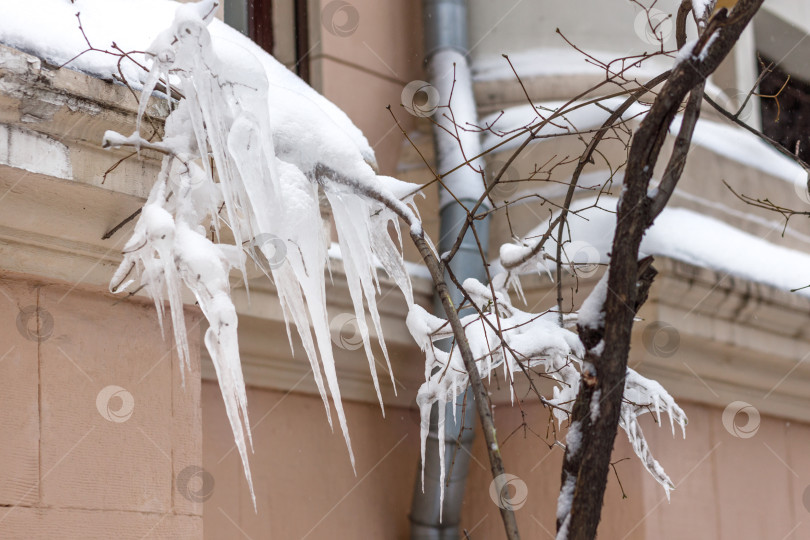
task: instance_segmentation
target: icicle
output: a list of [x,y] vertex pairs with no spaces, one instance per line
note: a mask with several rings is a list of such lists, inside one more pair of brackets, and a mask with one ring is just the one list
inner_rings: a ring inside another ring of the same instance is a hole
[[368,231],[370,226],[368,209],[361,199],[351,194],[325,192],[332,208],[340,243],[347,283],[355,312],[355,318],[367,358],[378,400],[384,416],[384,406],[379,385],[375,362],[371,348],[363,301],[364,296],[369,307],[386,359],[388,359],[382,336],[372,288],[373,261],[357,261],[361,256],[369,257],[371,253]]
[[[157,60],[155,60],[148,74],[142,90],[142,96],[139,102],[138,112],[136,120],[136,125],[135,134],[141,135],[141,128],[142,118],[144,114],[150,97],[158,81],[162,71],[162,64]],[[139,147],[136,148],[140,151]]]
[[421,386],[416,399],[420,414],[420,441],[421,471],[421,480],[422,492],[424,493],[425,459],[426,453],[426,442],[429,434],[430,418],[431,409],[434,402],[431,399],[429,393],[430,382],[426,382]]
[[446,443],[445,440],[446,400],[443,396],[438,399],[438,438],[440,465],[440,509],[439,520],[441,523],[443,515],[443,505],[445,490],[446,461],[445,450]]

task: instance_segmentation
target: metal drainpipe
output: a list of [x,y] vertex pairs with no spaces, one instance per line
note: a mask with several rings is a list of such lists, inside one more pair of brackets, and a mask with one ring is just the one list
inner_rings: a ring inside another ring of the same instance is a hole
[[[454,403],[447,403],[444,434],[438,433],[438,409],[434,406],[425,457],[425,483],[423,494],[420,476],[417,474],[410,515],[412,540],[458,540],[460,517],[476,418],[472,394],[469,390]],[[441,105],[446,105],[452,89],[452,110],[457,124],[478,123],[469,66],[467,62],[467,8],[465,0],[423,0],[423,16],[427,67],[431,85],[438,90]],[[440,186],[440,236],[438,246],[439,253],[450,251],[468,213]],[[459,282],[472,277],[484,282],[486,275],[476,239],[469,230],[450,265]],[[463,167],[442,179],[445,184],[467,208],[471,208],[485,189],[481,175],[469,167]],[[438,172],[447,171],[465,161],[458,142],[435,125],[433,130]],[[439,435],[445,438],[445,462],[447,470],[444,503],[440,518],[440,478],[438,444]],[[465,155],[470,156],[478,155],[481,150],[480,135],[461,131],[460,135]],[[485,254],[488,246],[489,226],[487,219],[475,222],[478,237]],[[443,116],[448,109],[439,109],[432,118],[453,131],[452,123]],[[461,293],[451,285],[451,293],[455,306],[461,303]],[[446,314],[437,298],[434,304],[434,312],[442,317]],[[479,170],[483,165],[483,160],[479,160],[472,165]],[[466,398],[466,405],[462,416],[462,405]],[[461,447],[456,446],[460,435]]]

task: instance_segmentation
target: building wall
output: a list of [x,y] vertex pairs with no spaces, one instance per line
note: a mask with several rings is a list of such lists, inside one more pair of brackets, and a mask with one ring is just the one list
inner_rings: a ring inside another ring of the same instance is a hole
[[[216,384],[204,381],[202,389],[203,413],[203,463],[210,476],[205,500],[205,538],[409,539],[408,515],[418,459],[418,418],[414,409],[390,408],[384,421],[374,404],[345,403],[357,458],[357,476],[353,475],[341,435],[330,432],[319,397],[251,388],[248,396],[254,433],[253,471],[259,513],[254,513]],[[723,409],[685,401],[682,405],[690,419],[686,440],[678,432],[673,439],[666,416],[660,429],[649,415],[641,423],[654,454],[676,485],[668,503],[663,489],[643,469],[622,431],[618,434],[599,532],[601,538],[674,540],[684,538],[751,539],[798,539],[810,536],[810,458],[805,451],[810,443],[810,425],[762,415],[751,438],[736,436],[724,426]],[[546,435],[549,415],[534,402],[523,406],[528,430],[523,431],[521,409],[504,404],[496,407],[496,418],[506,469],[525,484],[525,504],[515,511],[523,538],[553,538],[557,497],[559,493],[562,449],[549,446],[535,434]],[[492,479],[481,432],[476,433],[462,515],[462,526],[472,538],[492,540],[504,537],[499,510],[488,493]],[[739,428],[747,422],[744,415],[736,420]]]
[[[252,459],[259,513],[253,513],[216,382],[202,383],[202,417],[197,403],[196,368],[181,389],[173,351],[160,337],[153,306],[134,301],[117,302],[102,292],[5,273],[0,288],[3,354],[0,369],[8,387],[0,396],[4,413],[0,419],[0,443],[2,447],[0,536],[4,538],[199,538],[202,533],[201,505],[204,500],[206,538],[407,538],[407,515],[418,459],[418,421],[414,410],[390,407],[384,420],[374,403],[346,402],[357,460],[357,476],[352,471],[341,435],[329,430],[320,398],[310,395],[250,388],[249,400],[256,453]],[[611,474],[600,533],[606,538],[805,538],[808,534],[810,467],[806,450],[810,441],[810,426],[763,415],[750,438],[723,425],[723,408],[682,402],[690,419],[687,439],[672,438],[667,427],[656,429],[648,415],[643,424],[654,453],[678,486],[667,504],[662,489],[645,474],[620,432],[614,457],[618,474],[628,498],[623,500],[615,475]],[[525,538],[544,538],[552,530],[562,454],[528,432],[524,438],[520,408],[499,405],[495,411],[507,468],[527,484],[527,504],[516,512]],[[475,443],[462,522],[474,538],[501,538],[498,510],[489,497],[490,475],[480,433]],[[109,408],[97,404],[99,393],[114,384],[133,395],[132,415],[121,422],[127,412],[121,397],[110,394]],[[548,414],[535,404],[524,407],[528,426],[536,433],[545,434]],[[194,468],[199,462],[201,436],[203,470]]]
[[204,381],[202,385],[203,427],[203,467],[211,475],[204,508],[205,524],[204,537],[211,540],[227,538],[282,539],[389,539],[407,537],[409,511],[419,452],[419,416],[407,408],[387,407],[384,420],[377,404],[344,401],[356,462],[355,476],[340,429],[330,430],[322,402],[318,396],[250,388],[248,398],[255,452],[250,459],[257,500],[257,513],[253,508],[240,460],[236,452],[218,386],[215,382]]
[[[724,539],[803,538],[808,535],[807,515],[810,511],[810,469],[806,450],[810,441],[806,387],[810,384],[802,319],[810,304],[804,298],[662,258],[655,262],[659,274],[634,330],[630,366],[659,381],[673,394],[688,416],[687,437],[672,436],[666,415],[659,429],[649,414],[640,421],[653,453],[676,485],[670,500],[639,463],[622,430],[618,433],[600,527],[600,538],[656,539],[715,538]],[[340,433],[330,433],[320,399],[302,390],[307,378],[285,391],[250,389],[249,404],[257,441],[253,472],[257,481],[259,516],[253,513],[216,384],[203,382],[203,465],[216,481],[204,512],[206,538],[221,538],[240,534],[237,525],[251,538],[409,538],[408,515],[419,455],[416,410],[390,407],[384,421],[372,397],[359,401],[344,400],[355,450],[362,446],[367,457],[358,457],[357,477],[353,476]],[[555,439],[548,423],[549,414],[525,391],[516,394],[527,397],[520,407],[510,405],[506,390],[493,382],[496,421],[506,469],[525,485],[526,502],[516,513],[523,538],[552,538],[561,471],[562,449],[548,446]],[[475,440],[461,520],[473,539],[503,539],[499,510],[490,497],[491,474],[481,432]],[[532,311],[542,310],[553,303],[548,281],[527,277],[523,283]],[[593,284],[594,277],[579,284],[578,303]],[[398,378],[407,364],[397,361],[394,371]],[[413,365],[421,363],[421,354],[413,350]],[[565,425],[556,437],[564,441]]]
[[310,42],[313,49],[310,58],[313,75],[312,85],[321,93],[341,108],[364,133],[375,152],[381,173],[395,176],[403,145],[401,132],[387,109],[389,105],[405,130],[410,131],[414,128],[415,118],[407,114],[400,105],[402,91],[410,81],[423,78],[422,28],[420,2],[409,0],[397,0],[382,2],[371,0],[355,0],[339,11],[332,9],[339,3],[328,0],[310,0]]
[[[608,0],[599,2],[554,0],[545,0],[541,2],[489,2],[485,0],[470,0],[470,33],[471,55],[473,59],[504,54],[514,54],[522,51],[540,48],[570,49],[556,29],[577,45],[587,50],[608,51],[631,55],[650,50],[650,45],[638,39],[634,29],[635,18],[643,9],[637,4],[620,0]],[[667,0],[656,4],[656,9],[669,13],[675,13],[678,3],[674,0]]]
[[[751,438],[736,437],[723,426],[723,409],[684,402],[683,407],[690,419],[686,439],[671,436],[667,418],[663,419],[664,427],[658,429],[649,415],[641,423],[655,457],[664,467],[676,486],[668,503],[663,489],[642,468],[621,430],[618,435],[613,456],[615,471],[610,473],[599,532],[601,539],[680,539],[684,538],[749,539],[806,539],[810,533],[810,490],[810,470],[806,451],[810,434],[810,425],[762,416]],[[553,538],[557,494],[559,489],[562,451],[556,447],[549,450],[545,443],[530,433],[525,437],[520,431],[502,446],[506,467],[528,484],[526,505],[517,511],[518,524],[524,538]],[[480,435],[475,445],[463,518],[464,527],[472,529],[471,538],[503,538],[502,526],[497,509],[486,494],[491,479]],[[520,409],[503,407],[496,412],[500,433],[508,433],[521,426]],[[545,434],[547,413],[535,407],[528,412],[527,423],[537,433]],[[616,472],[627,497],[623,499]],[[746,424],[745,415],[737,423]]]
[[807,32],[810,32],[810,6],[804,0],[770,0],[765,4],[763,4],[763,8]]
[[199,404],[199,332],[199,317],[191,311],[187,316],[193,365],[182,388],[173,346],[161,337],[153,304],[118,299],[97,290],[12,274],[0,275],[0,377],[4,382],[0,404],[0,539],[78,539],[138,538],[193,539],[202,535],[202,505],[194,500],[194,484],[201,459],[201,412]]

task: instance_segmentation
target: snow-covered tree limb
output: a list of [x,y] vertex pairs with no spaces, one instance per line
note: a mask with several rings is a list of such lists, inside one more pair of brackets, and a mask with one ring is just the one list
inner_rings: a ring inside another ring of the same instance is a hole
[[695,44],[686,44],[693,49],[676,66],[634,136],[630,152],[622,197],[620,201],[601,316],[593,329],[603,335],[604,346],[586,342],[586,361],[594,366],[592,382],[588,383],[583,379],[574,409],[573,423],[589,420],[591,399],[599,391],[600,412],[588,429],[582,430],[583,440],[580,446],[566,451],[558,509],[558,539],[593,539],[596,534],[615,434],[621,418],[622,394],[615,390],[625,387],[630,337],[636,306],[639,271],[638,254],[642,236],[651,223],[653,201],[648,195],[648,185],[670,124],[687,94],[700,85],[729,52],[761,4],[763,0],[740,0],[730,14],[721,8],[711,19]]

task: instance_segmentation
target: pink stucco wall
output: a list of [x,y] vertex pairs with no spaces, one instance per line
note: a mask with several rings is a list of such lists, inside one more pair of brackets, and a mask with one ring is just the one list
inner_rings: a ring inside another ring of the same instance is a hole
[[[199,403],[199,332],[190,332],[193,366],[182,389],[173,348],[161,336],[153,306],[141,301],[122,301],[102,292],[4,274],[0,278],[0,378],[4,386],[0,400],[0,539],[200,538],[202,531],[202,504],[194,500],[194,477],[201,460],[201,413]],[[188,327],[197,328],[199,317],[189,313]]]
[[[353,475],[341,435],[330,432],[319,397],[254,389],[249,392],[250,413],[254,428],[255,451],[251,464],[257,488],[258,514],[254,513],[216,384],[204,381],[202,391],[204,423],[203,463],[213,479],[204,510],[205,538],[408,539],[408,514],[418,458],[417,414],[407,409],[391,409],[384,421],[375,404],[345,403],[357,459],[357,476]],[[810,453],[810,426],[763,416],[752,438],[735,437],[722,425],[722,410],[693,403],[683,403],[690,420],[686,439],[671,436],[667,419],[660,430],[648,416],[642,423],[654,453],[677,486],[668,503],[662,488],[646,474],[621,431],[612,457],[627,498],[623,498],[615,473],[610,473],[599,536],[608,539],[797,539],[810,537]],[[557,494],[559,490],[562,452],[531,432],[546,435],[548,414],[535,403],[524,406],[529,431],[522,431],[520,408],[502,405],[495,408],[500,438],[518,429],[502,446],[506,469],[520,478],[528,489],[525,505],[516,511],[522,538],[553,538]],[[473,539],[491,540],[504,537],[498,509],[489,496],[491,474],[480,432],[474,445],[461,523]]]
[[384,420],[377,405],[344,402],[355,454],[357,475],[353,473],[346,447],[338,426],[335,433],[330,430],[320,397],[249,388],[248,398],[255,450],[251,462],[259,512],[254,511],[216,383],[204,381],[202,387],[203,417],[203,466],[211,475],[213,488],[204,506],[206,539],[239,538],[307,538],[311,540],[333,538],[400,538],[408,526],[407,516],[419,450],[418,420],[406,409],[390,408]]

